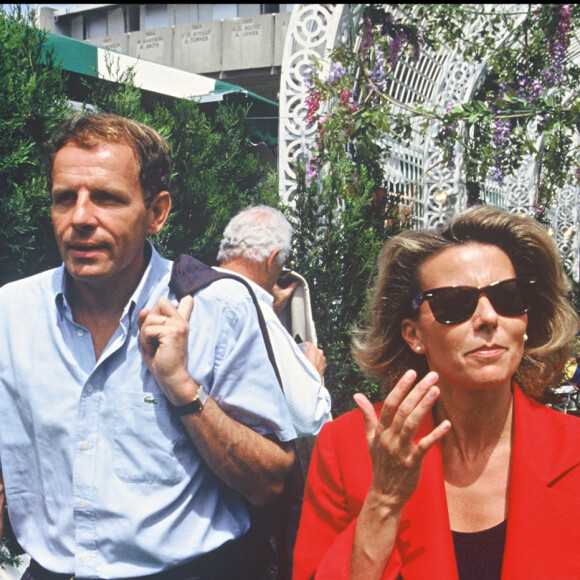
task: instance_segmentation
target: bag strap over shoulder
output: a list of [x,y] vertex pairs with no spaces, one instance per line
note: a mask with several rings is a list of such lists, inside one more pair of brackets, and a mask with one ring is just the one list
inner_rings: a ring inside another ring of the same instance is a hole
[[206,287],[217,280],[226,278],[235,280],[244,285],[250,294],[257,313],[260,328],[266,347],[267,352],[282,392],[283,388],[280,374],[276,362],[273,349],[267,329],[265,320],[257,298],[249,283],[241,277],[216,270],[197,259],[186,254],[182,254],[173,263],[169,286],[179,300],[188,294],[193,295],[199,290]]

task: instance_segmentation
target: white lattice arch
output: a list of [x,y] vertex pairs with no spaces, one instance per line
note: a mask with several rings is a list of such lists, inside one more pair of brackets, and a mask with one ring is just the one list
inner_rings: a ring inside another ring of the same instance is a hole
[[[307,127],[305,101],[307,90],[304,81],[307,69],[311,65],[313,54],[323,58],[336,44],[344,42],[355,43],[363,6],[359,4],[295,4],[292,12],[284,50],[280,94],[279,161],[280,196],[291,203],[296,188],[295,176],[292,170],[292,162],[298,160],[308,161],[315,147],[316,127]],[[385,135],[384,139],[390,148],[390,157],[385,160],[386,178],[402,194],[404,201],[411,207],[413,227],[433,227],[467,206],[467,195],[461,160],[461,151],[457,151],[456,169],[450,171],[441,162],[441,153],[433,143],[439,128],[434,121],[424,136],[419,136],[418,120],[410,144],[405,146],[393,136]],[[485,80],[485,64],[466,64],[460,52],[444,47],[437,52],[424,50],[417,63],[401,60],[395,69],[389,95],[403,110],[420,99],[442,110],[451,103],[466,103]],[[567,185],[560,192],[548,215],[551,229],[565,262],[577,278],[579,270],[579,247],[578,222],[580,187]],[[503,188],[491,183],[485,184],[483,194],[487,203],[515,212],[533,214],[536,210],[535,187],[537,164],[530,156],[516,175],[507,177]],[[580,64],[580,47],[575,37],[569,54]],[[481,18],[465,25],[473,31],[486,24]],[[397,17],[406,5],[386,5]],[[501,5],[505,10],[516,11],[518,5]],[[498,42],[510,42],[508,37]]]

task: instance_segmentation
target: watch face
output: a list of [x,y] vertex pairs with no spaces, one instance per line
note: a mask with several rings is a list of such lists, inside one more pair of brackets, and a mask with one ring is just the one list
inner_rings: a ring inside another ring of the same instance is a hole
[[199,401],[201,405],[201,409],[205,405],[208,397],[207,393],[202,385],[200,385],[197,395],[195,400],[199,400]]

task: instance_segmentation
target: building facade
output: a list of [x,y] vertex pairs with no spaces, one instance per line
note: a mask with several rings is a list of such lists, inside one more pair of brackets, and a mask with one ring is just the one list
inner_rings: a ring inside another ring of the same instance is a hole
[[121,53],[235,84],[272,101],[278,101],[282,60],[285,39],[293,4],[88,4],[64,9],[43,7],[39,8],[39,26],[56,34],[91,43]]

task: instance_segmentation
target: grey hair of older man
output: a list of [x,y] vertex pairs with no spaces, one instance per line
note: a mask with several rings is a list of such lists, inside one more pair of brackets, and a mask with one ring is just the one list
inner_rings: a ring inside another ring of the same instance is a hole
[[279,267],[283,266],[287,259],[291,249],[292,227],[282,212],[271,207],[263,205],[256,205],[247,207],[231,219],[224,231],[217,258],[219,262],[226,262],[239,257],[243,257],[249,260],[260,262],[268,258],[274,250],[279,250],[276,260]]

